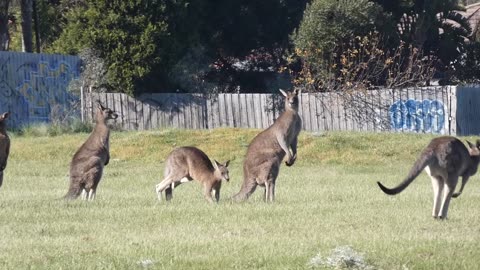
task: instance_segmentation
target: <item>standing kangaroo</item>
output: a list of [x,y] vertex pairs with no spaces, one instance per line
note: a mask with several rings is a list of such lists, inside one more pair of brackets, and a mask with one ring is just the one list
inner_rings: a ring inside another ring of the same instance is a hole
[[274,201],[275,191],[275,184],[281,162],[286,154],[286,160],[285,164],[292,167],[297,157],[297,138],[302,126],[302,122],[298,112],[300,90],[295,90],[288,93],[280,89],[280,91],[285,97],[285,110],[270,127],[257,135],[252,141],[248,147],[243,167],[244,171],[244,179],[241,190],[232,198],[237,201],[242,201],[247,199],[255,190],[258,185],[265,186],[265,201],[270,202]]
[[69,200],[76,199],[82,192],[82,199],[93,200],[95,197],[97,187],[102,177],[103,169],[109,162],[110,157],[109,152],[109,129],[106,123],[108,119],[115,119],[119,116],[110,109],[102,106],[98,101],[95,117],[96,123],[94,128],[89,137],[77,151],[74,155],[70,165],[70,186],[68,191],[64,198]]
[[224,164],[221,164],[215,160],[213,164],[205,153],[199,149],[194,147],[180,147],[173,150],[168,156],[166,161],[163,181],[156,185],[156,192],[159,200],[161,200],[161,193],[165,191],[167,201],[171,200],[173,196],[173,189],[182,183],[190,181],[194,179],[201,182],[204,188],[204,195],[208,202],[213,202],[212,195],[212,189],[214,194],[216,202],[218,202],[220,198],[220,191],[222,180],[229,181],[229,173],[228,169],[229,161]]
[[[405,189],[421,172],[424,169],[431,178],[434,198],[432,214],[434,218],[438,218],[442,219],[447,218],[447,214],[450,200],[453,197],[458,197],[462,192],[470,176],[473,176],[477,171],[478,165],[480,161],[480,140],[477,139],[476,146],[467,141],[469,148],[468,150],[461,141],[453,137],[446,136],[433,139],[423,151],[420,156],[414,164],[407,177],[397,187],[390,189],[377,182],[382,191],[390,195],[394,195],[399,193]],[[458,193],[454,193],[460,175],[462,178],[462,184]]]
[[9,114],[10,113],[6,112],[0,115],[0,187],[2,186],[3,180],[3,172],[7,166],[7,162],[9,154],[10,144],[10,140],[8,135],[6,131],[6,119],[8,118]]

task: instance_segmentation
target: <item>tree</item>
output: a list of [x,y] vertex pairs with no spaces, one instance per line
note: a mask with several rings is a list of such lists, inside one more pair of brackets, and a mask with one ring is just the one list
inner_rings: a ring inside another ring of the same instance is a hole
[[33,33],[32,29],[33,11],[33,1],[35,0],[21,0],[20,4],[21,6],[21,13],[22,19],[21,26],[22,24],[23,44],[23,51],[26,52],[33,52]]
[[164,54],[163,47],[167,36],[164,9],[164,1],[144,1],[140,0],[120,1],[96,0],[85,0],[85,5],[76,6],[68,11],[66,27],[58,39],[53,43],[53,51],[71,54],[77,54],[85,48],[90,48],[97,53],[105,62],[107,73],[107,87],[111,90],[127,93],[133,95],[136,91],[136,84],[151,72],[153,67],[160,62]]
[[168,25],[174,43],[177,44],[175,53],[178,57],[173,59],[174,65],[169,78],[178,87],[188,90],[199,91],[198,87],[188,88],[192,86],[215,85],[223,91],[267,91],[266,80],[277,75],[276,73],[282,61],[283,52],[290,47],[289,35],[301,20],[304,8],[308,0],[273,0],[255,1],[251,0],[211,1],[197,1],[176,1],[175,5],[171,3],[167,5]]
[[354,49],[352,41],[359,37],[363,37],[375,30],[380,21],[384,20],[384,15],[380,6],[367,0],[314,0],[306,9],[301,23],[298,30],[293,35],[293,42],[295,46],[295,53],[302,63],[301,66],[302,77],[308,77],[312,78],[311,73],[315,74],[315,79],[309,83],[318,87],[320,82],[326,81],[342,72],[342,53],[350,49]]
[[4,0],[0,1],[0,51],[5,51],[9,49],[10,38],[9,31],[9,9],[10,1],[8,0]]
[[402,41],[412,45],[426,55],[431,55],[437,57],[440,61],[437,67],[439,70],[448,71],[464,52],[466,43],[470,38],[472,30],[466,18],[458,12],[466,10],[460,5],[458,0],[423,0],[397,1],[375,0],[393,14],[393,18],[398,22],[399,30],[399,36]]

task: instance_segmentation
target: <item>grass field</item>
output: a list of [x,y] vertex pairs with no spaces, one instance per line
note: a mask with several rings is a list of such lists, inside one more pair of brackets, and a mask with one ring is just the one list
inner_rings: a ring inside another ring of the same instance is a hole
[[[438,221],[431,218],[432,194],[430,181],[425,172],[402,193],[393,197],[383,194],[375,183],[380,180],[387,186],[393,186],[402,180],[420,151],[431,140],[432,135],[351,133],[301,134],[297,162],[293,167],[282,166],[277,183],[275,204],[265,204],[262,199],[263,189],[258,189],[247,203],[232,203],[229,198],[240,189],[242,178],[242,162],[248,143],[259,130],[220,129],[212,131],[189,131],[167,130],[143,132],[114,132],[111,138],[111,160],[100,183],[95,201],[89,203],[81,201],[66,202],[60,199],[68,189],[68,166],[73,153],[87,137],[86,133],[49,137],[11,136],[13,144],[3,186],[0,190],[0,269],[309,269],[323,266],[310,263],[319,255],[324,261],[335,248],[348,246],[363,256],[370,269],[478,269],[480,258],[480,189],[479,176],[472,177],[463,194],[451,203],[448,221]],[[199,183],[194,182],[176,188],[171,203],[157,201],[154,188],[163,174],[163,160],[174,146],[195,145],[220,162],[231,159],[231,181],[223,185],[220,203],[211,205],[204,200]]]

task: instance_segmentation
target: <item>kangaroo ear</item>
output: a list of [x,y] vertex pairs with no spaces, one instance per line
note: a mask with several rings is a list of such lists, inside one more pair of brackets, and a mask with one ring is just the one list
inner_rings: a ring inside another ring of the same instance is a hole
[[283,96],[287,97],[287,94],[284,90],[280,89],[278,90],[281,92]]
[[230,162],[230,160],[229,160],[225,162],[224,166],[227,167],[228,167],[228,166]]
[[97,105],[97,108],[101,110],[104,110],[105,109],[99,100],[96,101]]
[[0,120],[4,120],[7,119],[10,113],[8,112],[6,112],[1,115],[0,116]]
[[301,89],[297,88],[295,89],[294,90],[295,95],[297,95],[297,96],[301,94]]
[[468,141],[466,141],[469,147],[470,148],[474,148],[475,146],[471,143]]
[[216,171],[217,170],[218,170],[219,165],[222,165],[217,161],[215,159],[213,164]]

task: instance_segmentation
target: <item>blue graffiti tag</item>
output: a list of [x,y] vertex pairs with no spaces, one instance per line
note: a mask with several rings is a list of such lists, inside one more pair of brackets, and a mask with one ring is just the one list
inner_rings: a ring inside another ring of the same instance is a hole
[[391,127],[394,130],[402,130],[420,132],[442,133],[445,121],[445,109],[442,101],[426,99],[422,101],[410,99],[404,101],[400,100],[393,103],[389,108],[389,112]]

